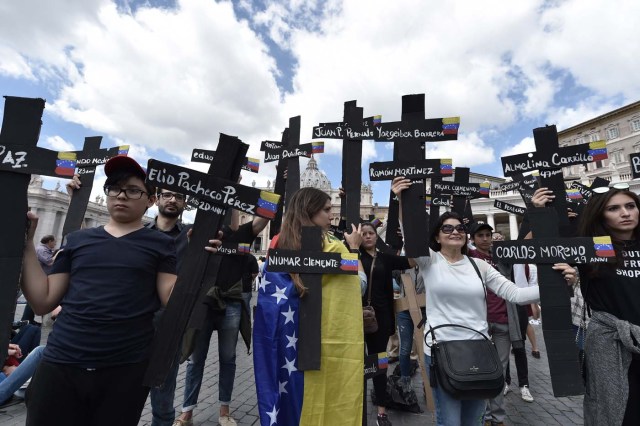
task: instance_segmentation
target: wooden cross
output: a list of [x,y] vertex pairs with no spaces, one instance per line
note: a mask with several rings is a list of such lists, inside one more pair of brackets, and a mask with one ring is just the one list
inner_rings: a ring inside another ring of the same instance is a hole
[[444,181],[434,182],[432,185],[432,196],[441,196],[445,194],[450,195],[452,199],[452,209],[464,219],[466,219],[466,225],[469,226],[474,222],[473,214],[469,200],[479,198],[488,198],[490,193],[490,183],[479,184],[469,183],[470,168],[456,167],[454,181],[452,182]]
[[[284,176],[288,159],[279,159],[276,169],[276,178],[274,182],[274,188],[273,192],[280,195],[282,200],[282,205],[285,206],[286,199],[285,195],[286,185],[286,180]],[[288,142],[289,129],[285,128],[282,134],[282,138],[281,142],[273,141],[263,141],[261,145],[261,151],[265,151],[269,149],[275,149],[284,147]],[[283,212],[284,208],[283,209],[279,209],[274,219],[271,220],[269,227],[269,238],[271,239],[280,232]]]
[[147,181],[157,186],[197,198],[199,206],[193,226],[193,231],[178,279],[158,327],[144,381],[145,386],[157,386],[163,383],[179,349],[187,325],[197,328],[203,323],[207,307],[203,304],[196,304],[216,282],[222,256],[213,256],[201,248],[209,244],[209,240],[216,237],[228,208],[233,208],[264,217],[273,217],[278,206],[279,199],[278,195],[250,187],[245,187],[236,183],[249,146],[236,138],[221,133],[217,151],[206,174],[150,159],[147,168]]
[[578,360],[578,350],[575,344],[575,333],[572,327],[570,296],[566,281],[562,275],[552,269],[552,264],[560,262],[575,264],[598,263],[616,260],[610,237],[558,238],[557,226],[559,218],[554,208],[534,208],[527,211],[535,239],[529,240],[505,241],[495,241],[492,248],[494,261],[505,263],[537,264],[541,303],[544,308],[543,333],[546,344],[553,394],[558,397],[584,394],[584,387]]
[[78,152],[76,160],[77,174],[81,176],[82,182],[82,186],[74,192],[69,205],[62,232],[63,241],[67,234],[81,228],[89,201],[94,181],[96,167],[104,164],[111,158],[118,155],[127,155],[129,149],[128,145],[119,146],[111,148],[100,149],[102,136],[85,137],[83,150]]
[[[424,143],[437,141],[456,140],[458,131],[459,117],[447,118],[425,119],[425,94],[407,95],[402,97],[402,113],[400,122],[381,123],[374,127],[375,141],[394,141],[394,161],[412,161],[418,158],[425,159]],[[428,218],[425,205],[425,185],[423,180],[416,180],[402,195],[402,208],[405,215],[403,222],[405,241],[405,252],[408,257],[417,257],[429,254],[428,238],[424,238],[428,231]],[[387,232],[387,239],[391,236],[389,232],[397,221],[393,216],[392,203],[390,199],[389,218]]]
[[[321,227],[302,227],[301,251],[278,249],[270,249],[267,254],[270,272],[279,272],[298,273],[307,290],[305,297],[300,298],[298,354],[298,369],[303,371],[310,370],[319,370],[321,366],[321,339],[322,287],[322,274],[358,274],[358,255],[351,253],[328,253],[322,252],[322,231]],[[304,261],[313,258],[313,262]]]

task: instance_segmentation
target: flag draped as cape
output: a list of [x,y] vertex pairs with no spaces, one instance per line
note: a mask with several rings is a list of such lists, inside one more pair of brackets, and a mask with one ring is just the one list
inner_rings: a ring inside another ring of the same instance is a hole
[[[363,400],[364,340],[362,318],[362,310],[359,279],[357,275],[322,275],[321,367],[319,371],[297,371],[298,312],[299,297],[289,274],[268,272],[268,259],[260,288],[254,320],[254,368],[261,426],[286,425],[321,425],[334,424],[360,426],[362,422]],[[332,236],[327,236],[322,247],[325,252],[349,253],[346,247]]]

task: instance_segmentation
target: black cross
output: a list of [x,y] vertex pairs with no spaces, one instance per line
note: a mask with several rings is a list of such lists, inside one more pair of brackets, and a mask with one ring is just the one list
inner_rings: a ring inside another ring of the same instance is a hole
[[[402,97],[402,113],[400,122],[382,123],[374,128],[376,141],[394,141],[394,161],[407,162],[425,158],[424,143],[436,141],[457,140],[459,118],[447,118],[425,119],[425,94],[407,95]],[[428,255],[429,251],[427,234],[428,230],[428,216],[425,205],[425,187],[424,180],[416,180],[402,195],[403,223],[405,239],[405,251],[407,256],[414,257]],[[390,197],[389,218],[387,225],[387,243],[391,244],[389,238],[393,238],[397,229],[397,211],[393,208],[393,193]]]
[[574,264],[597,263],[616,259],[610,237],[572,238],[558,238],[558,214],[554,208],[531,208],[527,213],[530,220],[534,240],[497,241],[492,246],[494,260],[505,263],[528,263],[537,265],[541,302],[544,309],[543,333],[546,345],[553,393],[557,397],[584,394],[584,387],[578,360],[578,350],[575,343],[575,332],[572,327],[570,296],[566,281],[562,275],[552,269],[552,264],[560,262]]
[[[163,383],[179,349],[181,339],[188,324],[193,328],[200,327],[206,315],[206,304],[196,305],[196,301],[201,299],[216,281],[222,256],[212,256],[201,248],[207,245],[209,240],[216,237],[229,207],[238,209],[262,216],[264,212],[259,208],[261,197],[261,190],[236,184],[248,147],[237,138],[221,134],[216,155],[212,161],[207,174],[152,160],[148,161],[147,180],[157,186],[199,198],[199,206],[193,226],[193,232],[178,279],[158,327],[144,381],[147,386],[156,386]],[[264,193],[265,198],[276,194]],[[267,206],[267,210],[273,210],[272,206]]]

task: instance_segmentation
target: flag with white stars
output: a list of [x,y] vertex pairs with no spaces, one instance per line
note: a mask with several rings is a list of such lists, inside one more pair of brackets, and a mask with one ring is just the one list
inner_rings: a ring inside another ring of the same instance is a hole
[[[343,426],[361,426],[364,376],[364,341],[360,284],[358,275],[324,274],[322,280],[321,369],[302,372],[297,369],[299,305],[299,297],[289,274],[268,272],[268,259],[264,266],[264,276],[260,286],[254,320],[254,368],[261,426],[282,426],[339,424]],[[348,253],[346,247],[337,239],[328,236],[323,243],[323,252]]]
[[299,297],[289,274],[267,272],[268,265],[264,263],[265,273],[259,288],[258,301],[254,319],[254,367],[260,417],[262,426],[284,425],[298,425],[300,420],[304,382],[304,374],[296,368],[297,362],[298,316]]

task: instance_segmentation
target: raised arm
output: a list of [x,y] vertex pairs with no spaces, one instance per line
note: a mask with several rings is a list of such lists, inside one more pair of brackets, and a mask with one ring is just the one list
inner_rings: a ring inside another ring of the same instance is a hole
[[27,217],[30,223],[25,246],[22,273],[21,287],[26,298],[33,310],[37,315],[44,315],[50,312],[57,307],[60,301],[68,289],[69,279],[69,273],[58,273],[47,276],[42,269],[38,261],[33,240],[38,221],[38,217],[33,212],[28,212]]

